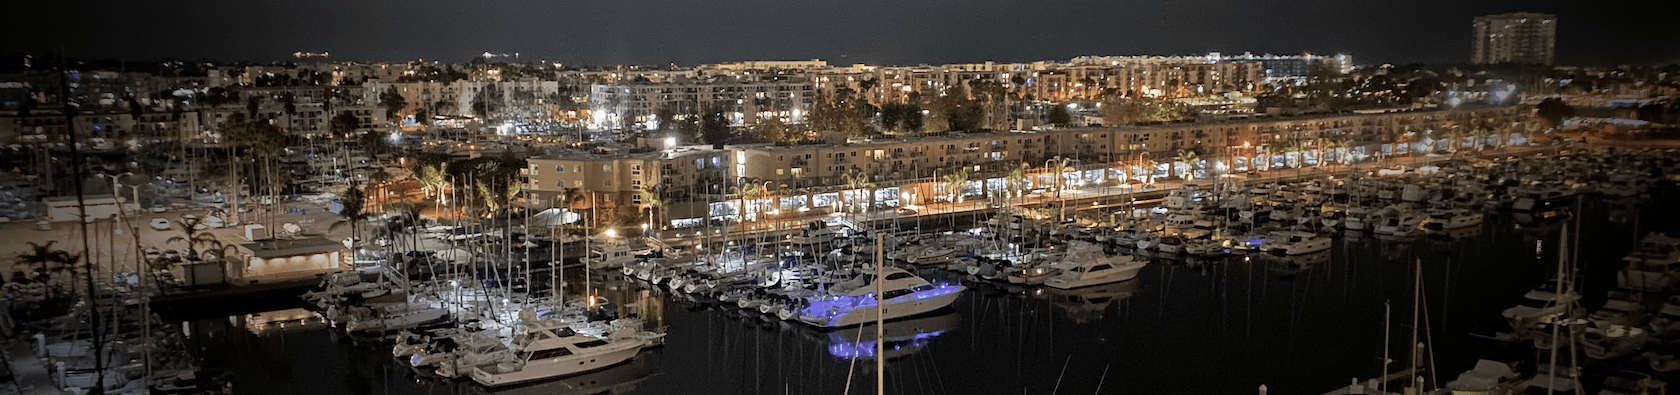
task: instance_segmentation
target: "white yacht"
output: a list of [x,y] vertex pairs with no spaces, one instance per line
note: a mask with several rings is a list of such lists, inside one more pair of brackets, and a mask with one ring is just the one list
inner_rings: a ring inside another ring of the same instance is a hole
[[474,366],[470,378],[482,385],[494,387],[583,373],[609,367],[630,360],[647,344],[633,329],[622,329],[616,332],[608,339],[579,334],[566,327],[538,326],[524,329],[510,341],[515,357],[511,360],[498,363]]
[[589,255],[587,265],[592,269],[601,269],[618,268],[637,260],[637,255],[648,253],[652,250],[645,250],[639,251],[631,248],[628,242],[622,238],[604,237],[592,237],[589,249]]
[[1275,252],[1281,252],[1288,255],[1306,254],[1328,250],[1331,246],[1331,239],[1313,233],[1294,231],[1277,231],[1263,241],[1260,247],[1262,251]]
[[1523,300],[1519,305],[1507,309],[1502,312],[1502,316],[1516,329],[1523,329],[1547,321],[1564,314],[1569,310],[1570,306],[1578,300],[1579,296],[1573,292],[1561,295],[1546,287],[1541,289],[1533,290],[1525,294]]
[[1418,231],[1418,226],[1423,222],[1425,217],[1417,213],[1410,210],[1391,210],[1384,213],[1377,222],[1373,232],[1379,235],[1406,236],[1410,235]]
[[914,264],[923,265],[945,262],[950,260],[957,255],[959,251],[957,248],[942,246],[929,246],[921,249],[915,254],[909,257],[908,261]]
[[[952,284],[932,284],[920,277],[898,268],[883,268],[881,279],[877,280],[868,271],[855,280],[835,285],[828,295],[809,298],[797,314],[799,321],[821,327],[843,327],[879,320],[886,320],[925,313],[949,306],[959,296],[963,286]],[[881,281],[883,305],[881,315],[877,318],[876,287],[875,281]]]
[[1430,210],[1427,217],[1421,224],[1424,228],[1440,230],[1441,229],[1456,229],[1474,226],[1478,226],[1482,224],[1484,217],[1483,213],[1462,209],[1453,209],[1449,210]]
[[1674,238],[1658,233],[1653,233],[1640,240],[1640,244],[1623,259],[1629,264],[1618,272],[1617,278],[1619,287],[1637,291],[1660,292],[1673,287],[1680,278],[1680,255],[1680,239]]
[[1064,260],[1075,262],[1077,266],[1066,269],[1059,274],[1045,281],[1044,285],[1055,288],[1067,289],[1118,282],[1133,279],[1146,264],[1129,255],[1109,256],[1098,248],[1094,250],[1077,250],[1069,253]]

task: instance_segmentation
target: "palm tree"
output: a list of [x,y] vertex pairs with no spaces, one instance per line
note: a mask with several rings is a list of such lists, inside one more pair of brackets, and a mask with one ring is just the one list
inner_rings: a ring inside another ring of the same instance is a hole
[[952,202],[958,202],[962,198],[961,190],[968,180],[969,176],[966,168],[962,168],[943,177],[943,186],[945,190],[947,199]]
[[1306,146],[1304,142],[1300,140],[1294,140],[1284,148],[1285,156],[1285,163],[1286,167],[1300,167],[1301,163],[1300,153],[1306,150]]
[[1046,171],[1052,176],[1055,187],[1056,197],[1064,210],[1058,210],[1058,221],[1062,221],[1061,212],[1065,210],[1065,201],[1061,200],[1062,198],[1061,192],[1065,186],[1065,172],[1072,170],[1069,164],[1069,159],[1064,158],[1059,160],[1053,161],[1047,165]]
[[[943,177],[943,186],[947,196],[947,200],[953,204],[961,202],[962,198],[962,189],[968,181],[969,177],[968,170],[964,167]],[[955,221],[956,211],[953,206],[953,210],[947,213],[951,220],[952,228],[955,229]]]
[[[855,170],[853,170],[842,176],[848,192],[849,191],[863,189],[867,190],[875,187],[868,174]],[[841,195],[845,201],[845,205],[849,210],[854,204],[849,197],[848,193],[843,192]]]
[[[33,276],[34,280],[44,283],[50,282],[53,274],[67,271],[74,272],[74,263],[80,260],[80,255],[73,255],[63,250],[51,249],[58,240],[50,240],[43,244],[38,244],[34,242],[26,242],[31,247],[28,251],[17,256],[16,262],[29,267],[38,267]],[[56,286],[54,291],[56,295]]]
[[1144,159],[1141,165],[1143,165],[1146,177],[1146,184],[1154,184],[1155,171],[1160,163],[1152,158],[1150,159]]
[[345,194],[339,199],[342,207],[338,214],[342,218],[329,226],[329,231],[335,230],[341,226],[350,226],[352,244],[351,245],[352,255],[358,249],[360,239],[357,227],[363,216],[363,210],[366,198],[361,186],[352,181]]
[[580,188],[574,188],[564,188],[558,197],[559,201],[557,202],[561,207],[569,212],[575,208],[575,205],[583,200],[584,196]]
[[176,224],[182,234],[166,239],[167,244],[183,243],[187,245],[185,256],[189,259],[194,260],[202,259],[199,254],[206,251],[220,251],[226,247],[223,242],[212,234],[199,230],[198,226],[203,222],[203,218],[189,217],[176,220]]
[[656,222],[654,220],[654,211],[659,210],[661,218],[665,214],[661,208],[664,204],[665,185],[660,184],[646,186],[637,192],[642,202],[640,209],[648,214],[648,230],[651,232],[658,231],[666,221]]
[[1486,139],[1491,133],[1489,129],[1482,127],[1474,128],[1469,135],[1475,139],[1475,150],[1480,151],[1484,148]]
[[1200,160],[1198,155],[1195,151],[1182,149],[1178,150],[1176,158],[1179,163],[1185,163],[1186,174],[1181,174],[1180,176],[1185,179],[1191,179],[1195,177],[1193,171],[1195,164]]
[[1011,199],[1022,189],[1024,189],[1029,179],[1028,171],[1031,166],[1026,163],[1020,163],[1016,166],[1011,168],[1006,178],[1006,200]]
[[763,195],[765,191],[760,184],[750,182],[747,178],[739,179],[740,185],[733,187],[732,193],[736,194],[740,200],[740,213],[737,220],[739,222],[745,222],[748,211],[747,205],[749,200],[754,201],[756,206],[757,199]]
[[1340,139],[1333,139],[1328,142],[1329,146],[1336,153],[1338,161],[1345,165],[1347,164],[1351,164],[1354,159],[1353,152],[1347,148],[1351,147],[1352,140],[1348,138],[1342,138]]
[[1443,134],[1443,141],[1447,142],[1446,149],[1455,154],[1463,144],[1463,138],[1465,137],[1465,133],[1460,130],[1460,128],[1454,127]]

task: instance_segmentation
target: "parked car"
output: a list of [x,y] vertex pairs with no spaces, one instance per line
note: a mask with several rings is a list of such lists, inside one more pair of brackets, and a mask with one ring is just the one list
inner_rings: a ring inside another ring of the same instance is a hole
[[170,221],[166,219],[162,218],[154,218],[150,223],[150,225],[153,229],[162,231],[170,229],[171,225]]

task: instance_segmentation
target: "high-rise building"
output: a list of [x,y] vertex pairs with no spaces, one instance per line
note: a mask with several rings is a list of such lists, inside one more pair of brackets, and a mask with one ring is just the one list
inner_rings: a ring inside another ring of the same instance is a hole
[[1523,12],[1481,16],[1474,19],[1474,32],[1472,64],[1490,64],[1505,63],[1550,65],[1554,63],[1556,30],[1557,20],[1555,15]]

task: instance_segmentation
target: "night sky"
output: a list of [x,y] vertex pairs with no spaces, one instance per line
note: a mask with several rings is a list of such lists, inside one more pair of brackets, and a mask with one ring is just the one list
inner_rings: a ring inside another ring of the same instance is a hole
[[1468,63],[1471,22],[1476,15],[1521,11],[1551,13],[1559,15],[1558,63],[1566,65],[1665,64],[1680,61],[1680,31],[1658,1],[1507,1],[1418,0],[1414,1],[1116,0],[870,0],[848,1],[768,0],[620,0],[600,1],[526,0],[443,1],[436,0],[134,1],[27,1],[7,5],[0,52],[66,50],[71,57],[144,59],[165,57],[258,61],[286,60],[294,50],[329,51],[339,60],[394,61],[421,58],[460,62],[482,52],[519,52],[524,59],[547,59],[573,64],[691,64],[747,60],[798,60],[820,58],[841,65],[856,63],[919,64],[995,61],[1063,60],[1082,55],[1160,55],[1221,53],[1351,53],[1359,65],[1417,62]]

